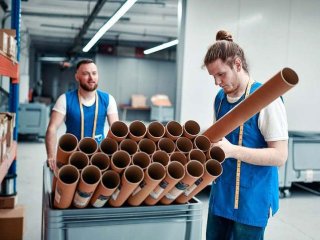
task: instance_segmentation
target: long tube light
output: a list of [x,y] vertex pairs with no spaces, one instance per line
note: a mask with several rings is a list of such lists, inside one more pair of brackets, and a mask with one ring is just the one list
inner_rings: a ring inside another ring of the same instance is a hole
[[160,45],[146,50],[145,49],[144,54],[150,54],[164,49],[178,44],[178,39],[171,41]]
[[127,0],[117,11],[109,20],[109,21],[104,24],[93,37],[82,50],[84,52],[88,52],[95,44],[105,33],[107,31],[126,13],[135,3],[138,0]]

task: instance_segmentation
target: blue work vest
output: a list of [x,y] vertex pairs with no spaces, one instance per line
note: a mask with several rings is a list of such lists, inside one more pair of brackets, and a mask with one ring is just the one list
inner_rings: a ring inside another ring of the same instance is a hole
[[[266,227],[271,207],[273,215],[278,210],[279,206],[278,199],[279,199],[278,184],[278,169],[274,166],[259,166],[241,162],[239,205],[238,209],[234,209],[235,192],[236,174],[237,160],[233,158],[228,158],[223,163],[223,174],[212,184],[209,207],[209,211],[213,214],[219,216],[239,222],[244,224],[261,227]],[[244,123],[243,142],[243,146],[251,148],[266,148],[267,144],[258,127],[259,112]],[[244,94],[236,103],[229,103],[223,90],[220,90],[216,97],[214,106],[217,120],[223,116],[238,104],[244,100]],[[225,137],[233,144],[238,145],[240,127],[239,127]],[[250,92],[251,93],[262,85],[255,82],[252,86]]]
[[[66,132],[74,134],[80,141],[81,138],[81,116],[79,103],[78,96],[78,90],[74,90],[66,93]],[[99,144],[104,138],[104,130],[105,122],[107,114],[107,110],[109,103],[109,94],[101,91],[97,91],[99,101],[97,123],[95,135],[95,139]],[[94,122],[95,112],[95,104],[88,107],[83,105],[84,121],[84,137],[92,137],[93,126]]]

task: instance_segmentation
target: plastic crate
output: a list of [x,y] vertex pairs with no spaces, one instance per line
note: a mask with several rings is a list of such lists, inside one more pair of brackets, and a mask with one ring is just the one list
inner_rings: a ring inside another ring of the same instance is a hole
[[100,240],[104,239],[117,240],[177,240],[190,240],[201,239],[202,231],[202,203],[194,197],[188,204],[170,205],[142,206],[134,207],[127,206],[118,208],[107,207],[101,208],[70,209],[64,210],[52,209],[51,188],[51,183],[52,175],[49,169],[45,165],[44,170],[42,221],[42,239],[51,240],[80,240],[89,239]]
[[151,113],[150,120],[155,120],[161,122],[168,122],[172,120],[174,120],[174,111],[173,107],[161,106],[151,106]]

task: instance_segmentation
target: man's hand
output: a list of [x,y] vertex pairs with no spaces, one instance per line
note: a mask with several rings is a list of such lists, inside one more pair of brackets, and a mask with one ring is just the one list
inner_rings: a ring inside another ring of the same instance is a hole
[[48,158],[47,161],[47,165],[53,172],[55,170],[56,166],[56,160],[53,158]]
[[235,149],[235,145],[231,144],[226,138],[224,138],[218,142],[212,144],[212,146],[217,146],[221,148],[224,152],[225,154],[225,158],[227,158],[234,157],[234,153],[233,155]]

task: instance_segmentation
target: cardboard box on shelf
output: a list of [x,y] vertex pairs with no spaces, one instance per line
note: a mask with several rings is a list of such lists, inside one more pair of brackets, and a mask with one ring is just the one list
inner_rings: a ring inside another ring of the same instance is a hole
[[7,119],[7,123],[6,140],[6,144],[9,149],[12,145],[13,139],[13,130],[15,126],[15,113],[7,112],[0,112],[0,117],[6,117]]
[[13,196],[0,196],[0,209],[11,209],[15,208],[15,207],[17,203],[17,195]]
[[8,50],[7,52],[8,56],[9,56],[13,58],[17,57],[16,56],[16,46],[17,42],[15,38],[15,37],[10,35],[8,39]]
[[135,94],[131,96],[131,106],[134,107],[146,107],[146,99],[147,99],[144,95],[140,94]]
[[0,32],[0,49],[3,53],[7,54],[8,46],[8,37],[9,37],[7,33],[5,32]]
[[8,119],[6,115],[0,115],[0,163],[2,162],[4,157],[6,153],[7,148],[6,145],[7,130],[8,126]]
[[0,50],[4,52],[6,55],[10,56],[15,57],[16,53],[16,39],[15,41],[16,34],[16,30],[14,29],[0,29]]
[[168,96],[166,95],[160,94],[158,94],[151,97],[151,103],[155,106],[164,106],[168,107],[172,106],[172,105]]
[[24,226],[24,215],[25,209],[24,211],[24,206],[20,205],[18,205],[13,209],[0,209],[0,231],[1,239],[20,240],[24,239],[23,238]]

